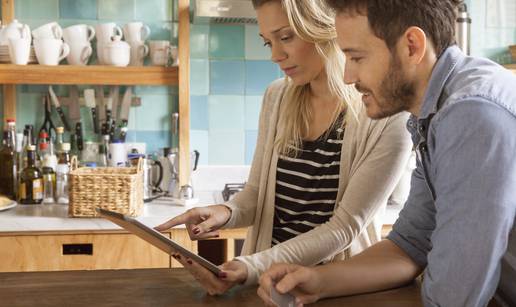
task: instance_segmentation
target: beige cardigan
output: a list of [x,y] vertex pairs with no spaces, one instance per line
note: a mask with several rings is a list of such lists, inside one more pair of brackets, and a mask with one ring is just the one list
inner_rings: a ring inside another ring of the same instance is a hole
[[388,198],[393,191],[407,165],[412,145],[409,135],[405,127],[408,117],[408,113],[401,114],[381,120],[372,120],[367,117],[362,103],[358,101],[354,106],[358,114],[358,120],[348,111],[341,155],[339,186],[334,214],[328,222],[292,239],[271,248],[275,199],[276,171],[278,156],[274,146],[280,101],[286,86],[285,80],[281,79],[271,83],[264,96],[260,118],[257,144],[246,188],[225,204],[232,209],[232,216],[224,228],[249,227],[242,252],[243,256],[235,258],[247,264],[248,274],[246,284],[256,284],[260,274],[269,268],[272,264],[282,262],[299,264],[308,266],[337,259],[343,259],[355,254],[380,240],[381,223],[373,218],[385,209]]

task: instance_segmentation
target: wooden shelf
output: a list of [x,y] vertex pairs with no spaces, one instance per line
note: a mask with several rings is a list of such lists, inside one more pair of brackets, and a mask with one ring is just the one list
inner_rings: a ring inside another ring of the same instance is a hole
[[506,64],[508,65],[504,65],[504,67],[510,70],[514,73],[516,73],[516,64]]
[[133,67],[115,67],[95,65],[85,66],[60,65],[56,66],[30,65],[22,65],[0,64],[0,84],[64,84],[68,85],[85,84],[118,85],[178,85],[178,67],[163,67],[155,66]]

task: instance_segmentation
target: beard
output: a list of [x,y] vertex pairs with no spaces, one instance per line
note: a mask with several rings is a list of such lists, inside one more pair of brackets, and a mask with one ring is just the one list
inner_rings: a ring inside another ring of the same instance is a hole
[[[416,86],[414,81],[408,79],[403,73],[398,55],[395,52],[391,57],[389,69],[381,83],[378,95],[374,95],[377,105],[377,112],[368,115],[374,119],[382,119],[410,109],[415,98]],[[371,91],[361,87],[357,83],[356,87],[358,91],[373,93]]]

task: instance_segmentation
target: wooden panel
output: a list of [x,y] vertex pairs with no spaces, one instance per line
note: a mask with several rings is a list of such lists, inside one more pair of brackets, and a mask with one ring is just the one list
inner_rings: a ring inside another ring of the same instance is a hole
[[[137,237],[129,234],[113,234],[111,235],[73,235],[51,236],[32,236],[0,237],[0,271],[5,272],[34,271],[77,270],[108,269],[153,268],[170,268],[170,256]],[[93,244],[93,255],[63,255],[63,244]]]
[[245,239],[246,237],[247,232],[247,228],[239,228],[235,229],[225,229],[220,231],[219,234],[219,238],[222,239],[230,238],[233,239]]
[[516,73],[516,64],[510,64],[503,66],[510,70],[514,73]]
[[14,18],[15,14],[14,9],[14,0],[2,0],[1,4],[2,6],[2,24],[4,24],[4,25],[11,22]]
[[3,114],[4,118],[3,123],[7,119],[16,119],[16,86],[14,85],[4,85],[3,88],[3,109],[4,107]]
[[235,239],[226,239],[225,242],[225,260],[226,262],[232,260],[234,257],[235,259]]
[[[191,251],[195,253],[199,252],[198,251],[197,245],[197,241],[192,241],[189,237],[186,229],[173,229],[171,232],[171,239],[182,246]],[[171,267],[174,268],[182,267],[182,265],[177,261],[171,257]]]
[[179,0],[178,6],[179,12],[179,40],[178,44],[179,50],[179,160],[180,184],[183,185],[188,183],[190,171],[190,137],[189,133],[190,129],[190,67],[189,55],[190,51],[189,35],[190,29],[189,0]]
[[0,84],[91,84],[114,85],[173,85],[178,83],[178,71],[177,67],[163,67],[157,66],[135,67],[115,67],[96,65],[84,66],[62,65],[54,66],[32,65],[22,65],[2,64],[0,67]]

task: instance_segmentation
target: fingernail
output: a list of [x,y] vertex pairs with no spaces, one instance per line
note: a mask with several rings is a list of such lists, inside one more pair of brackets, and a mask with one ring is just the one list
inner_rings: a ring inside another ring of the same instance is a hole
[[219,276],[219,278],[223,279],[227,278],[227,273],[225,272],[220,272],[218,276]]
[[187,260],[187,263],[191,265],[193,264],[192,260]]
[[198,234],[200,233],[200,229],[198,228],[194,228],[193,231],[193,233],[197,235]]

